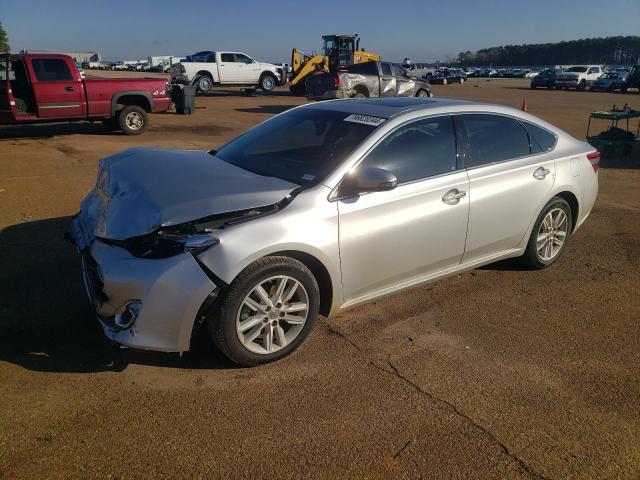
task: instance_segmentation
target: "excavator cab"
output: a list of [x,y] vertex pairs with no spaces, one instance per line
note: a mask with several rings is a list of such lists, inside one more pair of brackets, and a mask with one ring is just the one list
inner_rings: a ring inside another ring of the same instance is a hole
[[359,37],[351,35],[328,35],[323,37],[323,53],[329,60],[329,67],[330,71],[334,71],[345,68],[354,63],[354,53],[358,50],[359,42]]

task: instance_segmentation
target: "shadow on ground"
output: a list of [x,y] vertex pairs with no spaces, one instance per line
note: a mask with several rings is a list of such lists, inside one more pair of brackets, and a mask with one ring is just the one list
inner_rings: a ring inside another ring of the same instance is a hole
[[121,132],[112,132],[100,122],[69,122],[67,123],[51,123],[31,125],[26,125],[6,126],[0,127],[0,140],[8,140],[25,139],[29,138],[33,139],[50,138],[57,136],[80,134],[87,135],[125,135]]
[[33,371],[80,373],[124,370],[128,364],[139,364],[177,368],[232,368],[231,364],[218,353],[204,331],[198,332],[193,342],[192,351],[182,355],[120,349],[106,338],[93,314],[82,285],[79,260],[74,247],[63,238],[69,227],[70,216],[8,226],[0,230],[0,335],[1,341],[0,360],[13,363]]

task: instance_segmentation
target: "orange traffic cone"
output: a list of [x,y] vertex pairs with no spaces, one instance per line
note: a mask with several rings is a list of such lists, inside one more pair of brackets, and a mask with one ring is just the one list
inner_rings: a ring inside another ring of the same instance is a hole
[[523,101],[522,105],[521,110],[525,112],[528,112],[528,107],[526,97]]

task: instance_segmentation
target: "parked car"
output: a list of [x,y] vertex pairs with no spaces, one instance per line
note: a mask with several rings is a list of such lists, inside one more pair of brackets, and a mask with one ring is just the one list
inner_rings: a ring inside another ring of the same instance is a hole
[[627,80],[630,74],[621,72],[609,72],[604,74],[593,82],[590,87],[590,91],[612,91],[619,90],[624,91],[627,87]]
[[554,89],[556,77],[560,71],[555,69],[544,69],[537,75],[531,79],[530,86],[531,89],[535,89],[541,87],[549,89]]
[[136,135],[144,132],[148,124],[148,113],[166,111],[171,103],[169,85],[165,79],[137,78],[95,78],[85,79],[77,68],[73,58],[66,55],[48,54],[0,54],[0,121],[1,125],[57,121],[91,121],[102,120],[111,130],[121,130],[128,135]]
[[562,89],[569,89],[584,90],[591,85],[591,83],[602,75],[603,71],[601,66],[597,65],[590,65],[586,66],[574,66],[557,75],[554,84],[555,88]]
[[445,85],[453,83],[457,83],[462,84],[466,81],[467,77],[466,73],[459,69],[453,69],[446,68],[436,71],[430,78],[430,83],[435,84],[441,84]]
[[592,209],[598,189],[599,153],[588,144],[527,113],[502,106],[443,99],[385,98],[311,103],[278,115],[213,151],[134,148],[101,160],[95,189],[89,193],[72,222],[73,237],[81,254],[86,289],[107,337],[122,345],[143,349],[182,352],[188,350],[194,329],[205,324],[217,347],[235,363],[247,366],[270,362],[288,355],[301,344],[318,317],[508,257],[518,257],[531,268],[547,268],[560,258],[572,234],[582,225]]
[[196,84],[199,92],[207,92],[216,85],[239,86],[256,86],[267,92],[286,81],[286,76],[282,67],[266,63],[257,62],[246,54],[238,52],[212,52],[208,51],[198,53],[172,66],[170,71],[172,80],[176,81]]
[[640,65],[636,65],[631,68],[626,84],[622,90],[626,92],[630,88],[635,88],[640,90]]
[[312,74],[307,78],[305,86],[308,99],[319,100],[350,98],[385,97],[405,97],[409,96],[426,97],[432,97],[430,86],[426,81],[415,78],[405,69],[399,65],[386,62],[379,62],[372,61],[363,63],[351,65],[347,72],[325,73]]

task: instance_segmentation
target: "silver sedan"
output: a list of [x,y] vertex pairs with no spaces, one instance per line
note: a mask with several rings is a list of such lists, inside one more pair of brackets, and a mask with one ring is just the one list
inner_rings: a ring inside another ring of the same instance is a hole
[[402,98],[329,101],[298,107],[270,119],[219,148],[208,152],[161,149],[131,149],[101,160],[96,187],[86,198],[71,226],[81,256],[86,290],[107,336],[126,347],[175,352],[189,351],[192,334],[200,327],[207,328],[216,346],[234,362],[248,367],[286,357],[302,343],[319,314],[324,315],[499,260],[517,256],[529,268],[546,268],[559,259],[570,237],[589,215],[597,195],[599,155],[590,145],[527,113],[501,106],[451,100]]

